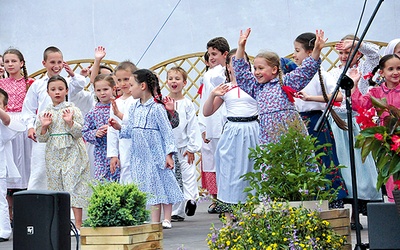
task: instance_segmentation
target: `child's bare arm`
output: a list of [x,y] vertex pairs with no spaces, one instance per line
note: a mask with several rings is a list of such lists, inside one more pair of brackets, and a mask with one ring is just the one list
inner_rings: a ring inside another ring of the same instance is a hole
[[95,47],[94,63],[92,67],[92,71],[90,77],[90,82],[93,83],[96,76],[97,76],[100,69],[100,64],[102,60],[106,55],[106,51],[104,47],[100,46],[99,45],[96,49]]

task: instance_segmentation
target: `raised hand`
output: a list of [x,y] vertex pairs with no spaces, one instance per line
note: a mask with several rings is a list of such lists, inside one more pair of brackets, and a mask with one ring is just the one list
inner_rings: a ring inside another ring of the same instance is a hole
[[361,77],[361,75],[357,68],[352,68],[350,69],[349,69],[347,74],[348,74],[349,77],[353,80],[354,84],[354,85],[358,85],[357,84]]
[[97,46],[99,47],[95,48],[95,60],[101,61],[106,55],[106,49],[103,47],[101,46]]
[[242,29],[240,32],[239,42],[238,43],[239,47],[245,47],[247,40],[251,32],[251,28],[246,29],[243,33]]
[[164,104],[167,111],[172,112],[175,110],[175,100],[172,98],[168,96],[165,96],[162,101],[163,101]]
[[91,63],[88,67],[81,69],[80,74],[81,75],[85,77],[89,76],[90,72],[91,73],[90,69],[92,66],[92,65]]
[[329,39],[327,37],[325,40],[324,35],[324,31],[322,30],[316,30],[316,40],[314,44],[314,49],[318,49],[320,52],[325,45],[326,41]]
[[228,92],[230,88],[227,84],[224,83],[217,86],[217,87],[212,90],[212,94],[216,96],[222,96],[227,92]]
[[65,122],[71,127],[73,124],[73,119],[74,111],[73,111],[69,109],[67,109],[63,110],[63,112],[62,117]]
[[41,116],[40,115],[40,119],[42,127],[43,127],[47,128],[52,122],[52,114],[47,112],[45,113]]
[[328,39],[326,38],[325,40],[324,35],[324,31],[322,30],[316,30],[316,39],[314,44],[314,48],[311,55],[315,60],[319,60],[320,55],[321,51],[325,45],[325,44]]
[[66,71],[70,77],[74,77],[75,75],[74,71],[71,69],[67,62],[64,61],[63,64],[63,66]]
[[[339,42],[335,45],[335,48],[340,51],[341,50],[345,50],[351,48],[353,44],[353,40],[350,40],[347,39],[343,40]],[[356,45],[358,41],[354,41],[354,45]]]

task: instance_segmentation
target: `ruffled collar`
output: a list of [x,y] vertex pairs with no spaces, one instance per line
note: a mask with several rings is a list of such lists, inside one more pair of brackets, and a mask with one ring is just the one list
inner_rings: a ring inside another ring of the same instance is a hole
[[60,110],[66,108],[75,106],[73,105],[75,104],[65,101],[55,106],[52,104],[50,104],[51,109],[56,110]]

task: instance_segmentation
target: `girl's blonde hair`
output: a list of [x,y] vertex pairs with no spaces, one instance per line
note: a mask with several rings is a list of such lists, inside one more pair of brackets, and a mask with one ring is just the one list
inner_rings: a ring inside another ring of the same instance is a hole
[[265,59],[268,65],[273,68],[273,67],[277,67],[277,73],[279,80],[280,84],[283,85],[283,73],[281,69],[280,60],[280,58],[278,54],[274,52],[270,51],[263,51],[265,52],[261,52],[254,58],[261,58]]
[[96,82],[104,80],[108,82],[108,85],[112,88],[116,85],[114,79],[111,75],[107,74],[99,74],[101,75],[97,75],[94,80],[93,85],[95,87]]

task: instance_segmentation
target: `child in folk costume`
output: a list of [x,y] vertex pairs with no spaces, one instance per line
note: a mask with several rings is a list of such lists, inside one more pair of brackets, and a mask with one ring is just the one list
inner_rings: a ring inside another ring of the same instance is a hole
[[168,119],[164,104],[161,98],[161,93],[158,78],[154,73],[146,69],[141,69],[134,73],[130,89],[132,96],[140,100],[129,107],[129,119],[124,118],[122,127],[115,119],[110,118],[109,124],[115,129],[120,130],[120,138],[130,138],[132,141],[130,149],[130,169],[133,181],[138,185],[141,190],[149,194],[147,204],[152,206],[151,216],[152,222],[159,222],[161,215],[161,209],[164,209],[164,219],[162,223],[163,228],[168,229],[172,228],[171,222],[172,204],[183,201],[183,196],[176,179],[173,171],[174,163],[172,156],[176,151],[171,124]]
[[86,207],[89,196],[89,189],[90,167],[88,157],[82,136],[82,130],[83,118],[80,110],[72,103],[66,101],[68,89],[66,80],[62,76],[55,75],[49,79],[47,85],[48,93],[53,103],[39,115],[39,121],[37,122],[36,133],[39,142],[46,143],[45,158],[48,190],[61,191],[69,192],[71,196],[71,204],[74,215],[76,228],[80,229],[82,222],[82,208]]

